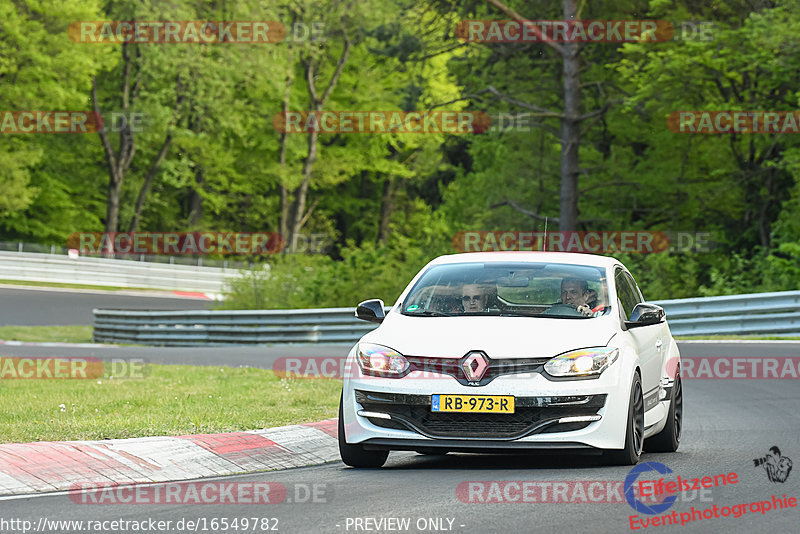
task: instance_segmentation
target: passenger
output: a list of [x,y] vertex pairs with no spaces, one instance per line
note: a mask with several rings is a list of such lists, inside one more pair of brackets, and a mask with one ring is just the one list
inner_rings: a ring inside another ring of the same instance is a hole
[[483,312],[488,310],[487,304],[488,300],[488,294],[484,288],[484,287],[478,284],[466,284],[462,286],[462,293],[461,300],[464,311],[469,313],[476,312]]

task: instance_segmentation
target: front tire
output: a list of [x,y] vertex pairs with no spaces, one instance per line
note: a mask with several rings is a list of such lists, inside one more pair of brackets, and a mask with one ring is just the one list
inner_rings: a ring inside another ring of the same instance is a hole
[[642,454],[644,438],[644,406],[641,380],[637,372],[632,383],[629,403],[628,420],[626,427],[625,445],[623,449],[617,450],[608,450],[604,451],[603,459],[606,464],[613,465],[634,465],[638,463]]
[[669,411],[666,424],[662,431],[647,440],[646,445],[647,452],[675,452],[679,447],[682,429],[682,414],[683,410],[682,387],[680,376],[680,369],[678,369],[673,385]]
[[363,446],[359,444],[348,444],[345,437],[343,417],[343,393],[340,399],[338,429],[338,442],[340,455],[343,463],[351,467],[358,468],[379,468],[385,463],[388,457],[389,451],[377,451],[365,450]]

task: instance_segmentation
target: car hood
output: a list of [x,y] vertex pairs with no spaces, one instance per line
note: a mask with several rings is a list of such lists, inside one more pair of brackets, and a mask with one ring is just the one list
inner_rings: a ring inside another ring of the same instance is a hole
[[483,350],[490,358],[528,358],[551,357],[570,350],[595,346],[606,346],[616,331],[616,323],[611,316],[586,319],[568,319],[521,317],[489,317],[485,316],[455,317],[412,317],[393,312],[388,314],[380,327],[364,336],[362,341],[385,345],[405,355],[458,358],[473,350]]

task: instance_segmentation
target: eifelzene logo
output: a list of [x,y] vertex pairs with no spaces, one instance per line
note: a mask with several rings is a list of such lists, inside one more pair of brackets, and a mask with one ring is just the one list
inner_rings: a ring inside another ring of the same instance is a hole
[[755,468],[760,466],[765,469],[768,479],[774,483],[778,482],[783,483],[787,480],[793,465],[792,461],[787,457],[781,455],[780,449],[776,446],[772,446],[769,451],[765,456],[753,460]]

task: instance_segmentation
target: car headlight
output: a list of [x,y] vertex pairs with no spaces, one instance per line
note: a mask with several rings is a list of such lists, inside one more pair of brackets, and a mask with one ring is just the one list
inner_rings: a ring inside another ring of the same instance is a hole
[[410,365],[406,358],[401,354],[390,348],[380,345],[369,343],[359,343],[358,352],[358,362],[362,372],[365,374],[389,377],[399,377],[404,376]]
[[618,358],[619,352],[618,348],[611,348],[600,347],[596,348],[581,349],[562,354],[550,360],[545,364],[544,368],[546,372],[555,377],[575,377],[599,375]]

